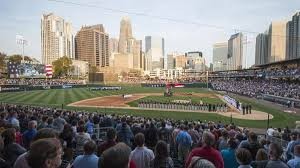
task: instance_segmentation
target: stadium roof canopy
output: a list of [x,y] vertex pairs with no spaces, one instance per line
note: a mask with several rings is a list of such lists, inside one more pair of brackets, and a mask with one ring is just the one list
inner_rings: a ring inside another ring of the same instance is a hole
[[254,67],[265,68],[269,68],[275,66],[283,66],[281,67],[295,66],[300,68],[300,58],[295,58],[297,59],[286,60],[275,62],[270,63],[261,65],[257,65]]

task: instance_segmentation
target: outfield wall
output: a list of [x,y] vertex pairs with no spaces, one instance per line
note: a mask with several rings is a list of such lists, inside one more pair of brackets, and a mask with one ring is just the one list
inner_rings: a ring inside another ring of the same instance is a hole
[[[35,86],[23,85],[0,85],[0,92],[13,92],[24,91],[41,90],[57,89],[61,89],[78,88],[82,88],[86,87],[87,88],[89,87],[98,88],[94,90],[114,90],[115,87],[121,88],[117,86],[95,85],[97,84],[88,84],[86,85],[57,85],[45,86],[39,85]],[[113,89],[109,89],[107,88],[112,87]],[[105,89],[100,89],[103,88]],[[119,90],[121,89],[117,89]]]

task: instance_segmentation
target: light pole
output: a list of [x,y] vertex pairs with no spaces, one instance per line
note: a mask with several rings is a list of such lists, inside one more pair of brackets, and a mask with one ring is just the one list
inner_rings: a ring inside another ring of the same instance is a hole
[[22,45],[22,61],[24,64],[24,46],[27,45],[27,40],[25,40],[23,36],[19,35],[16,35],[16,43],[20,45]]
[[206,71],[206,76],[207,86],[207,90],[208,88],[208,71]]

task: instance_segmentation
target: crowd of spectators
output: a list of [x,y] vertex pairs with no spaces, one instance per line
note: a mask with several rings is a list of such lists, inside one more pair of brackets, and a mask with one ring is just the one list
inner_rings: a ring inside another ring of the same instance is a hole
[[[0,167],[31,168],[47,168],[70,167],[79,168],[84,167],[95,168],[99,167],[104,168],[177,168],[181,167],[190,168],[238,168],[253,167],[276,168],[300,167],[300,133],[285,129],[281,134],[289,143],[287,153],[289,157],[283,157],[283,147],[264,138],[259,139],[257,134],[245,128],[240,128],[232,124],[218,123],[197,120],[191,121],[167,119],[157,119],[124,115],[102,114],[94,112],[83,112],[42,107],[0,104]],[[275,130],[268,129],[268,134],[275,136]],[[99,136],[104,132],[106,136]],[[99,128],[105,128],[101,132]]]
[[231,92],[245,95],[253,97],[261,96],[263,94],[278,96],[287,98],[300,99],[300,83],[282,80],[277,80],[255,79],[237,79],[231,78],[229,79],[215,79],[210,81],[212,85],[215,90],[219,90]]
[[290,68],[282,69],[276,68],[278,69],[253,69],[245,70],[231,71],[227,71],[213,72],[209,75],[212,77],[252,77],[271,78],[286,78],[299,79],[300,77],[300,69],[298,68]]
[[61,79],[0,79],[0,85],[22,85],[39,86],[47,86],[68,85],[72,85],[85,84],[83,80],[79,80]]

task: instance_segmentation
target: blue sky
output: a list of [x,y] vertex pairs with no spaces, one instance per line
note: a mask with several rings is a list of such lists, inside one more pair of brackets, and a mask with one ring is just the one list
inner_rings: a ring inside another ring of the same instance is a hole
[[[82,25],[103,24],[110,37],[114,37],[118,38],[119,34],[120,21],[123,16],[129,16],[132,23],[133,33],[136,38],[144,40],[145,36],[150,35],[164,37],[165,41],[166,53],[175,52],[183,53],[189,51],[202,51],[208,63],[212,61],[212,45],[217,42],[227,41],[231,34],[235,34],[235,29],[257,32],[264,32],[272,21],[285,20],[290,20],[292,15],[296,12],[300,10],[300,0],[184,0],[114,0],[62,0],[64,1],[99,6],[97,7],[90,7],[67,4],[46,0],[1,0],[0,5],[0,51],[4,52],[8,54],[21,53],[21,47],[16,45],[15,38],[17,34],[23,35],[30,43],[25,48],[25,54],[29,55],[41,60],[40,27],[40,21],[42,14],[52,12],[62,17],[73,24],[74,30],[74,35],[79,30]],[[246,55],[248,66],[254,64],[255,44],[255,38],[256,34],[244,32],[247,36],[249,42]],[[149,17],[106,10],[102,7],[137,13],[145,13],[149,15],[186,21],[181,23],[158,19],[155,17]],[[221,27],[221,29],[210,27],[204,25],[215,25]],[[190,24],[196,22],[200,24]]]

